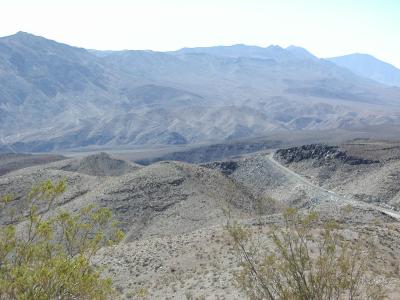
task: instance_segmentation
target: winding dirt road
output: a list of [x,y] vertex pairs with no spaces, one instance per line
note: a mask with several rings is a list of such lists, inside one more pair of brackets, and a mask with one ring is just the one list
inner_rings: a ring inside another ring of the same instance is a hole
[[400,213],[394,211],[389,209],[383,208],[379,206],[351,199],[343,195],[340,195],[332,191],[317,185],[313,183],[301,175],[297,173],[283,165],[274,158],[274,151],[268,155],[268,158],[272,164],[273,164],[286,174],[288,176],[294,178],[299,181],[303,184],[313,189],[317,190],[317,191],[333,201],[337,201],[342,202],[345,204],[349,204],[355,206],[372,209],[380,212],[395,219],[395,220],[400,221]]

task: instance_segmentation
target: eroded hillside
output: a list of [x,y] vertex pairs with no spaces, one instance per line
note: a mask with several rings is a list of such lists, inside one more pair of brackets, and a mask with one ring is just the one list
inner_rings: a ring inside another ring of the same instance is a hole
[[293,170],[302,174],[317,184],[344,194],[351,195],[355,199],[367,202],[378,203],[383,205],[387,204],[398,209],[400,208],[400,190],[398,186],[400,157],[400,147],[398,141],[359,139],[337,146],[317,145],[310,145],[283,150],[276,153],[276,158]]
[[[66,179],[68,186],[67,191],[57,202],[57,210],[74,211],[89,204],[110,208],[127,236],[120,245],[102,249],[93,260],[93,264],[101,266],[104,274],[112,278],[119,298],[179,299],[204,297],[208,299],[243,299],[244,295],[235,286],[232,272],[240,268],[232,242],[226,232],[225,227],[228,217],[244,225],[256,235],[262,233],[261,245],[268,248],[271,244],[266,233],[274,226],[283,226],[281,211],[288,207],[295,207],[302,211],[317,211],[323,221],[336,220],[344,237],[351,242],[366,234],[378,249],[373,266],[388,275],[387,285],[390,299],[396,299],[400,292],[397,257],[400,253],[399,234],[400,213],[360,201],[359,197],[333,186],[333,178],[343,177],[344,187],[350,188],[351,177],[355,187],[363,177],[375,176],[376,166],[384,167],[396,159],[396,144],[359,140],[338,146],[313,145],[277,151],[274,157],[272,151],[263,151],[223,161],[210,162],[199,165],[164,160],[144,167],[103,153],[80,158],[72,158],[42,165],[24,168],[0,177],[0,195],[14,193],[16,198],[12,203],[16,208],[20,207],[31,185],[49,178],[55,180]],[[330,176],[321,181],[322,188],[313,176],[322,168]],[[8,216],[0,213],[0,220],[3,224],[8,222]],[[47,212],[41,208],[44,215],[51,215],[54,211]]]
[[23,32],[0,38],[0,87],[0,151],[8,151],[10,146],[21,152],[44,152],[94,146],[107,147],[142,145],[175,145],[229,141],[242,138],[262,136],[272,132],[353,128],[375,125],[399,124],[399,102],[400,88],[389,86],[367,79],[324,59],[317,58],[303,49],[294,47],[285,49],[278,46],[264,48],[241,45],[188,49],[172,52],[136,51],[92,51],[71,46]]

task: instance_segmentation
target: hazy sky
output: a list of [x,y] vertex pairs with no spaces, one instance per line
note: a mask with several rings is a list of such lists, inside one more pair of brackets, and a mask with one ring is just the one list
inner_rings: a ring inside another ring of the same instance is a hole
[[173,50],[184,47],[220,45],[228,45],[240,43],[263,46],[274,44],[283,46],[294,45],[305,47],[319,57],[328,57],[357,52],[371,54],[400,68],[400,0],[215,0],[89,0],[0,0],[0,36],[9,35],[21,30],[77,46],[98,49],[136,49]]

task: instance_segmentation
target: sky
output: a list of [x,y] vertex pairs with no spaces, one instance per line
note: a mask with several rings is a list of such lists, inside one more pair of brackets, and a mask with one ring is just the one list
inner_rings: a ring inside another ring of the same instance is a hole
[[283,47],[294,45],[303,47],[319,57],[330,57],[353,53],[369,53],[400,68],[400,0],[214,0],[33,0],[0,0],[0,36],[11,35],[21,30],[75,46],[101,50],[146,49],[161,51],[174,50],[185,47],[245,44],[262,46],[279,45]]

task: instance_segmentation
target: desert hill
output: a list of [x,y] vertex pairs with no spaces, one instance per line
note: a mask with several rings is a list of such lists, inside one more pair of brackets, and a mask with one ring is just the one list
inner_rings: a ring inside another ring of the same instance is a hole
[[[105,153],[73,158],[20,169],[0,176],[0,195],[13,193],[17,197],[11,204],[19,210],[30,185],[49,178],[53,180],[66,179],[68,186],[66,193],[59,199],[55,210],[47,212],[40,206],[41,212],[48,216],[58,210],[75,211],[89,204],[110,208],[127,236],[121,244],[110,248],[103,248],[93,259],[93,263],[103,267],[104,274],[112,277],[120,299],[134,298],[143,293],[150,299],[205,297],[224,299],[242,299],[242,295],[233,284],[232,272],[238,269],[238,262],[231,243],[224,228],[228,217],[244,225],[255,234],[261,231],[266,233],[272,225],[282,226],[282,208],[295,207],[303,211],[317,211],[323,220],[335,220],[340,224],[344,236],[350,240],[356,239],[359,234],[367,234],[378,247],[374,266],[388,273],[392,279],[388,281],[389,299],[395,299],[399,293],[396,277],[396,258],[400,252],[400,245],[398,241],[400,213],[383,203],[395,206],[397,194],[386,194],[386,198],[381,198],[381,189],[370,183],[379,174],[385,176],[389,163],[399,160],[397,142],[359,139],[336,145],[315,144],[282,149],[276,151],[264,150],[227,159],[196,164],[174,161],[160,161],[143,167]],[[377,198],[366,199],[351,192],[350,188],[360,184],[364,180],[365,191]],[[7,223],[9,216],[0,212],[0,223]],[[338,177],[342,179],[344,189],[337,188]],[[263,239],[259,242],[268,247],[272,241]],[[326,175],[319,183],[316,175]],[[391,188],[396,188],[393,181]]]
[[351,195],[356,199],[368,202],[379,203],[400,209],[400,192],[398,185],[400,156],[399,145],[398,141],[379,140],[359,139],[350,142],[341,144],[337,146],[313,145],[306,147],[293,148],[285,151],[277,152],[277,157],[290,168],[302,174],[319,185],[335,190],[340,193]]

